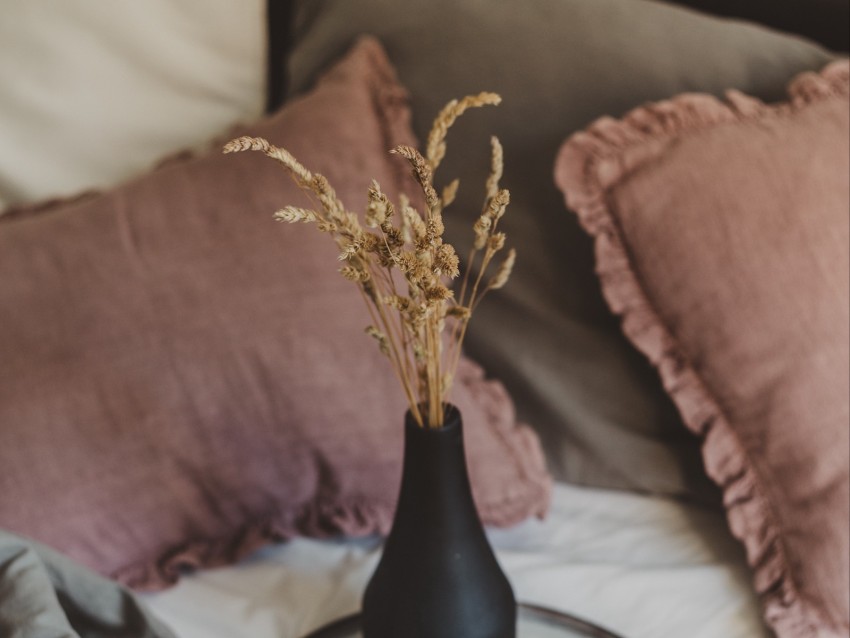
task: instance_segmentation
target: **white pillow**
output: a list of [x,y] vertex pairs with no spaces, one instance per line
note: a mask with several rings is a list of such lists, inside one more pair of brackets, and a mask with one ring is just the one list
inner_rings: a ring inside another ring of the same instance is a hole
[[17,0],[3,3],[0,36],[0,212],[9,205],[74,194],[93,187],[107,187],[150,168],[158,159],[177,150],[197,146],[239,121],[251,120],[261,114],[265,99],[266,60],[265,0],[108,0]]

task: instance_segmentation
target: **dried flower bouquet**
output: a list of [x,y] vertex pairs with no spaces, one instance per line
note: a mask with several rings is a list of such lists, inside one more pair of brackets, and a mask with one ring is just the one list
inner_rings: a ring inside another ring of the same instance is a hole
[[[398,207],[392,203],[375,180],[371,183],[363,223],[357,214],[346,209],[325,177],[309,171],[287,151],[261,138],[240,137],[226,144],[224,152],[259,151],[280,162],[315,204],[311,209],[287,206],[273,215],[280,222],[313,224],[318,231],[329,235],[340,247],[341,274],[360,288],[373,322],[365,331],[377,341],[381,352],[388,357],[406,395],[412,415],[420,426],[440,427],[471,315],[487,292],[505,286],[517,256],[512,248],[496,267],[494,259],[504,249],[506,236],[497,228],[509,202],[509,191],[498,186],[503,172],[502,148],[497,138],[491,137],[491,164],[483,209],[473,226],[474,238],[464,276],[460,278],[459,259],[454,247],[443,241],[443,213],[455,198],[459,180],[452,181],[438,194],[434,186],[434,174],[446,152],[446,134],[457,118],[469,108],[499,104],[501,98],[493,93],[483,93],[448,102],[435,120],[428,137],[425,157],[411,146],[399,146],[391,151],[407,160],[424,195],[424,211],[417,210],[406,195],[399,195]],[[457,293],[452,287],[453,280],[461,280]]]

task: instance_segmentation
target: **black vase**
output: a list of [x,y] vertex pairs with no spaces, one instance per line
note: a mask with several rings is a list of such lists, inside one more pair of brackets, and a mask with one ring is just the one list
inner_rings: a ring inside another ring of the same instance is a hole
[[461,415],[454,406],[447,406],[444,427],[437,429],[419,427],[408,411],[405,420],[405,443],[402,481],[397,511],[381,560],[364,593],[362,615],[363,638],[516,638],[516,605],[513,592],[492,551],[473,502],[464,451]]

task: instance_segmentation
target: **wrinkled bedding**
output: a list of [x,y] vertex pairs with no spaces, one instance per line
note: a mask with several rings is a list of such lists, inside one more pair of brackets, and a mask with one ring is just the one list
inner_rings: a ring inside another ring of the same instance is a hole
[[48,548],[0,530],[0,638],[176,638],[174,633],[148,611],[134,595],[110,581],[94,574]]
[[[510,529],[488,532],[520,600],[568,612],[633,638],[767,638],[739,545],[728,534],[722,513],[659,498],[558,484],[550,513],[545,521],[530,520]],[[297,638],[330,621],[356,611],[362,591],[380,555],[379,539],[320,541],[301,539],[260,550],[238,565],[188,575],[172,590],[138,596],[84,569],[49,549],[0,531],[0,636],[9,638]]]
[[[722,513],[667,500],[624,493],[561,485],[556,486],[552,510],[545,521],[530,520],[512,529],[489,532],[519,599],[572,613],[632,638],[767,638],[770,634],[763,626],[741,550],[728,533]],[[155,614],[167,622],[181,638],[297,638],[336,618],[356,611],[363,588],[378,559],[380,548],[376,540],[327,542],[302,539],[262,550],[236,566],[202,572],[186,578],[172,590],[143,596]]]

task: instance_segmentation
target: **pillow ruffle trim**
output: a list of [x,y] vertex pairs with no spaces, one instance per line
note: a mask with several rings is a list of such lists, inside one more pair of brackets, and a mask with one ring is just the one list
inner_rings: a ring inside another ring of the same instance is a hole
[[[357,496],[340,496],[319,491],[313,499],[296,510],[281,510],[247,523],[237,530],[215,538],[199,538],[179,544],[162,552],[156,562],[145,561],[126,566],[108,576],[136,590],[159,590],[177,583],[180,577],[189,571],[232,564],[263,546],[302,537],[316,538],[361,537],[387,534],[391,528],[396,502],[381,502]],[[514,460],[519,480],[499,498],[486,501],[475,498],[479,514],[484,524],[505,527],[515,525],[529,516],[543,518],[548,510],[553,486],[552,480],[546,469],[544,455],[539,441],[529,426],[515,423],[513,413],[508,415],[491,408],[485,415],[484,427],[496,433],[508,456]],[[484,371],[474,363],[461,361],[456,382],[463,385],[487,407],[503,402],[506,391],[500,383],[484,381]]]
[[[267,545],[303,537],[317,539],[386,535],[391,528],[395,507],[395,502],[377,502],[373,499],[354,497],[336,499],[331,496],[319,496],[296,511],[280,511],[247,523],[237,530],[215,538],[199,538],[176,545],[162,552],[156,562],[144,561],[123,567],[108,576],[137,591],[156,591],[175,585],[182,576],[195,570],[225,566],[236,562]],[[551,498],[552,482],[544,470],[542,451],[530,428],[520,426],[512,429],[511,443],[523,446],[525,454],[539,462],[518,465],[518,470],[526,472],[525,481],[498,501],[477,502],[479,514],[485,524],[509,526],[519,523],[531,514],[541,519],[545,515]],[[484,427],[500,428],[498,424],[488,423]],[[529,513],[530,502],[534,509]]]
[[729,525],[733,534],[744,544],[766,621],[781,636],[805,638],[840,638],[847,635],[847,627],[832,627],[818,607],[801,596],[790,569],[779,524],[747,452],[719,406],[680,349],[675,338],[658,316],[631,264],[616,217],[609,209],[606,190],[642,164],[652,159],[678,135],[725,124],[767,117],[785,116],[818,101],[848,94],[850,60],[837,60],[818,72],[802,74],[789,87],[789,102],[771,106],[736,91],[728,91],[725,102],[705,94],[685,94],[668,101],[647,105],[633,110],[620,121],[605,116],[569,139],[560,149],[554,179],[565,195],[566,205],[577,214],[584,229],[594,238],[597,269],[604,295],[612,311],[621,316],[623,331],[657,368],[665,388],[675,402],[688,428],[703,438],[703,454],[708,474],[723,490]]

